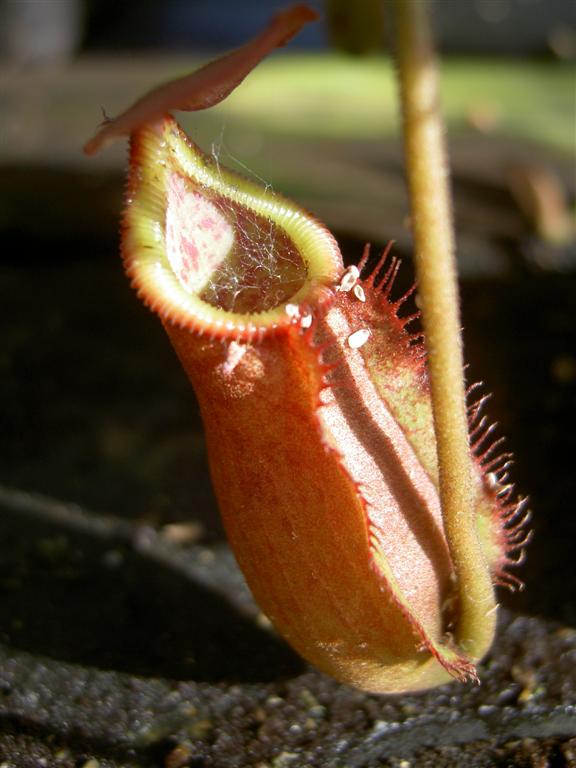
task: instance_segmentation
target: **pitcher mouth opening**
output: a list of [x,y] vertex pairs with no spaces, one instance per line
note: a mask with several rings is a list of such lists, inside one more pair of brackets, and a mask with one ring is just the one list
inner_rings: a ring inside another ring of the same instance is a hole
[[249,339],[285,328],[294,321],[293,305],[306,307],[306,311],[322,309],[334,295],[332,289],[342,272],[342,259],[334,238],[319,222],[288,200],[223,167],[191,142],[172,118],[166,118],[158,124],[142,129],[133,136],[127,201],[123,220],[123,253],[126,269],[143,300],[167,321],[213,337]]

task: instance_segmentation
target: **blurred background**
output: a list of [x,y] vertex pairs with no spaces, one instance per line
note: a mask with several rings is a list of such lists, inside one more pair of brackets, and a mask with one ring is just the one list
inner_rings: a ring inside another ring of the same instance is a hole
[[[23,228],[48,226],[96,232],[116,219],[119,200],[112,194],[100,195],[95,186],[107,180],[100,174],[123,169],[126,153],[122,143],[91,161],[84,158],[79,148],[105,115],[114,115],[155,84],[191,70],[219,52],[243,43],[282,2],[174,2],[113,2],[109,0],[1,0],[0,5],[0,71],[2,94],[0,161],[11,189],[0,214],[12,226],[23,216]],[[396,97],[391,58],[395,37],[385,1],[370,0],[354,6],[340,0],[314,3],[327,21],[307,26],[288,48],[274,54],[226,102],[209,112],[182,116],[182,122],[201,145],[218,153],[220,160],[239,167],[292,195],[342,232],[382,242],[392,236],[403,239],[397,228],[407,212],[401,174]],[[486,250],[478,259],[478,225],[504,237],[513,234],[515,213],[528,226],[562,240],[569,228],[565,197],[573,193],[572,167],[558,179],[558,168],[574,155],[574,62],[576,53],[575,10],[570,0],[443,0],[434,4],[434,19],[443,59],[443,99],[458,176],[473,176],[470,182],[511,192],[516,204],[507,211],[497,202],[488,210],[470,210],[462,195],[462,211],[473,229],[462,233],[461,252],[471,269],[490,269],[495,257]],[[68,205],[46,205],[34,195],[24,206],[20,191],[28,196],[27,179],[18,173],[27,166],[37,167],[37,182],[31,186],[41,198],[49,179],[56,186],[70,182],[62,174],[76,170],[91,179],[94,199],[73,195],[73,201],[85,209],[73,212]],[[550,153],[539,162],[538,152]]]
[[[122,274],[117,251],[127,147],[123,140],[94,158],[85,158],[80,149],[105,114],[114,115],[155,84],[182,74],[253,35],[281,2],[146,1],[2,0],[0,7],[0,213],[3,327],[1,388],[6,420],[0,438],[0,478],[9,485],[77,502],[88,508],[161,525],[194,518],[207,540],[222,537],[205,462],[200,422],[189,390],[157,323],[135,300]],[[556,564],[569,539],[558,533],[566,499],[576,494],[571,466],[572,434],[564,427],[574,419],[576,370],[573,313],[574,284],[575,116],[575,5],[567,0],[443,0],[432,5],[442,59],[442,89],[450,149],[470,382],[481,378],[494,393],[492,409],[516,452],[521,490],[533,495],[537,527],[549,530],[534,546],[527,594],[538,609],[576,618],[573,603],[560,597],[565,581]],[[274,53],[221,106],[179,118],[193,139],[220,161],[291,196],[335,230],[347,260],[356,261],[366,240],[377,249],[391,239],[407,262],[403,280],[409,285],[411,241],[392,58],[394,35],[389,2],[314,2],[324,19],[307,27],[288,48]],[[553,571],[561,592],[544,588]]]
[[[137,302],[122,274],[118,256],[118,236],[127,150],[124,140],[91,159],[80,151],[105,114],[114,115],[155,84],[182,74],[253,35],[281,2],[148,1],[4,0],[0,1],[0,198],[2,335],[0,384],[5,412],[0,441],[2,481],[11,486],[77,502],[89,509],[161,525],[193,519],[208,542],[222,537],[206,467],[200,421],[189,390],[157,323]],[[576,609],[563,593],[571,539],[563,533],[566,500],[576,494],[572,460],[576,372],[574,336],[575,64],[575,5],[567,0],[444,0],[432,4],[442,59],[442,88],[450,151],[470,382],[481,378],[494,393],[492,408],[517,455],[519,486],[533,497],[537,535],[526,577],[532,584],[526,598],[537,610],[576,620]],[[392,58],[394,35],[389,2],[329,0],[314,3],[324,20],[309,26],[288,48],[274,53],[222,104],[212,110],[179,116],[193,139],[220,161],[291,196],[334,229],[348,261],[356,261],[366,240],[377,249],[391,239],[407,262],[403,280],[411,283],[411,242]]]
[[[2,0],[2,48],[5,56],[22,61],[64,59],[81,51],[152,49],[191,51],[195,50],[212,51],[237,46],[253,33],[266,14],[287,6],[280,0],[247,0],[240,5],[234,0],[191,0],[187,3],[180,0],[125,0],[121,3],[110,0]],[[435,3],[436,31],[438,41],[444,51],[468,54],[539,55],[552,52],[558,55],[569,55],[574,43],[573,36],[574,8],[565,0],[471,0],[463,3],[447,0]],[[375,22],[378,17],[382,20],[386,3],[378,0],[367,0],[354,9],[341,0],[311,0],[309,5],[326,14],[330,23],[328,31],[317,25],[306,28],[291,45],[293,49],[324,50],[329,41],[337,41],[350,52],[359,53],[378,50],[383,40],[384,26]]]
[[[156,319],[139,304],[122,272],[117,246],[128,148],[123,140],[90,160],[80,150],[105,115],[115,116],[152,86],[187,72],[255,34],[281,2],[266,0],[145,0],[0,0],[0,533],[0,649],[97,668],[182,679],[245,679],[291,666],[276,649],[254,656],[254,626],[238,641],[238,619],[219,613],[212,598],[194,596],[190,579],[173,584],[174,548],[162,572],[136,558],[134,540],[198,548],[202,574],[226,549],[206,465],[201,423],[192,393]],[[574,242],[576,105],[576,6],[569,0],[439,0],[432,4],[442,59],[442,91],[450,152],[469,382],[482,380],[493,395],[490,407],[517,458],[514,474],[520,492],[530,494],[536,534],[521,574],[528,586],[524,594],[501,597],[512,609],[573,626],[576,622],[574,559],[576,478],[573,465],[576,446],[576,251]],[[220,161],[293,197],[335,232],[348,262],[357,261],[366,240],[377,250],[392,238],[405,262],[398,291],[412,282],[411,243],[393,62],[394,31],[387,2],[314,1],[324,18],[264,62],[228,100],[210,111],[177,116],[192,138]],[[213,573],[211,585],[231,603],[242,591],[229,565]],[[189,638],[203,636],[206,644],[190,662]],[[27,699],[8,712],[36,713]],[[182,601],[202,606],[182,619]],[[199,630],[194,618],[203,615],[211,628]]]

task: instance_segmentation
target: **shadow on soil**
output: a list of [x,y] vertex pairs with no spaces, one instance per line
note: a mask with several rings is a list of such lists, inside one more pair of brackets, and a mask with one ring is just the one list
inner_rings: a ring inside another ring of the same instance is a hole
[[0,575],[0,624],[3,642],[15,648],[34,654],[86,666],[145,676],[204,682],[267,682],[298,672],[303,665],[284,643],[256,625],[221,596],[186,575],[136,551],[125,540],[104,540],[60,523],[52,523],[3,508],[0,523],[0,539],[4,543]]

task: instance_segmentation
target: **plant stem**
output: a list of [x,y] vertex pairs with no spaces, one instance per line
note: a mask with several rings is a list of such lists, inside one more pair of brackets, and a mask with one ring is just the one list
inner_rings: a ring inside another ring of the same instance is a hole
[[438,458],[440,494],[445,529],[457,578],[460,606],[456,639],[462,650],[473,658],[481,656],[490,644],[494,625],[494,597],[488,568],[481,549],[476,529],[466,408],[456,263],[455,259],[452,214],[442,123],[439,105],[438,74],[429,21],[430,0],[395,0],[395,15],[401,102],[402,106],[406,167],[409,187],[419,299],[427,347]]

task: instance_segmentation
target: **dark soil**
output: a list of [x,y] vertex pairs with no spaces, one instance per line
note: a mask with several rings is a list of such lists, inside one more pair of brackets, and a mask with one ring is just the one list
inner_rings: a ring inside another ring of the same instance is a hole
[[[493,395],[491,409],[517,458],[514,473],[520,489],[530,494],[536,534],[521,574],[528,587],[522,594],[500,596],[504,604],[496,644],[480,669],[481,687],[453,684],[420,696],[378,697],[347,688],[309,668],[271,631],[253,603],[224,540],[210,486],[200,422],[194,398],[158,322],[135,299],[119,267],[114,227],[87,237],[81,226],[50,230],[48,212],[41,228],[4,227],[0,282],[2,335],[0,390],[3,412],[0,439],[0,542],[0,759],[6,768],[234,767],[273,768],[400,766],[576,766],[576,630],[576,573],[574,566],[576,476],[573,469],[576,398],[576,275],[565,259],[562,272],[536,267],[531,254],[547,247],[525,239],[484,245],[507,256],[487,277],[463,273],[463,309],[470,382],[482,378]],[[355,260],[362,244],[351,241],[346,248]],[[174,542],[175,531],[189,536],[185,545]],[[120,199],[115,180],[103,186]],[[166,528],[193,520],[195,528]]]

